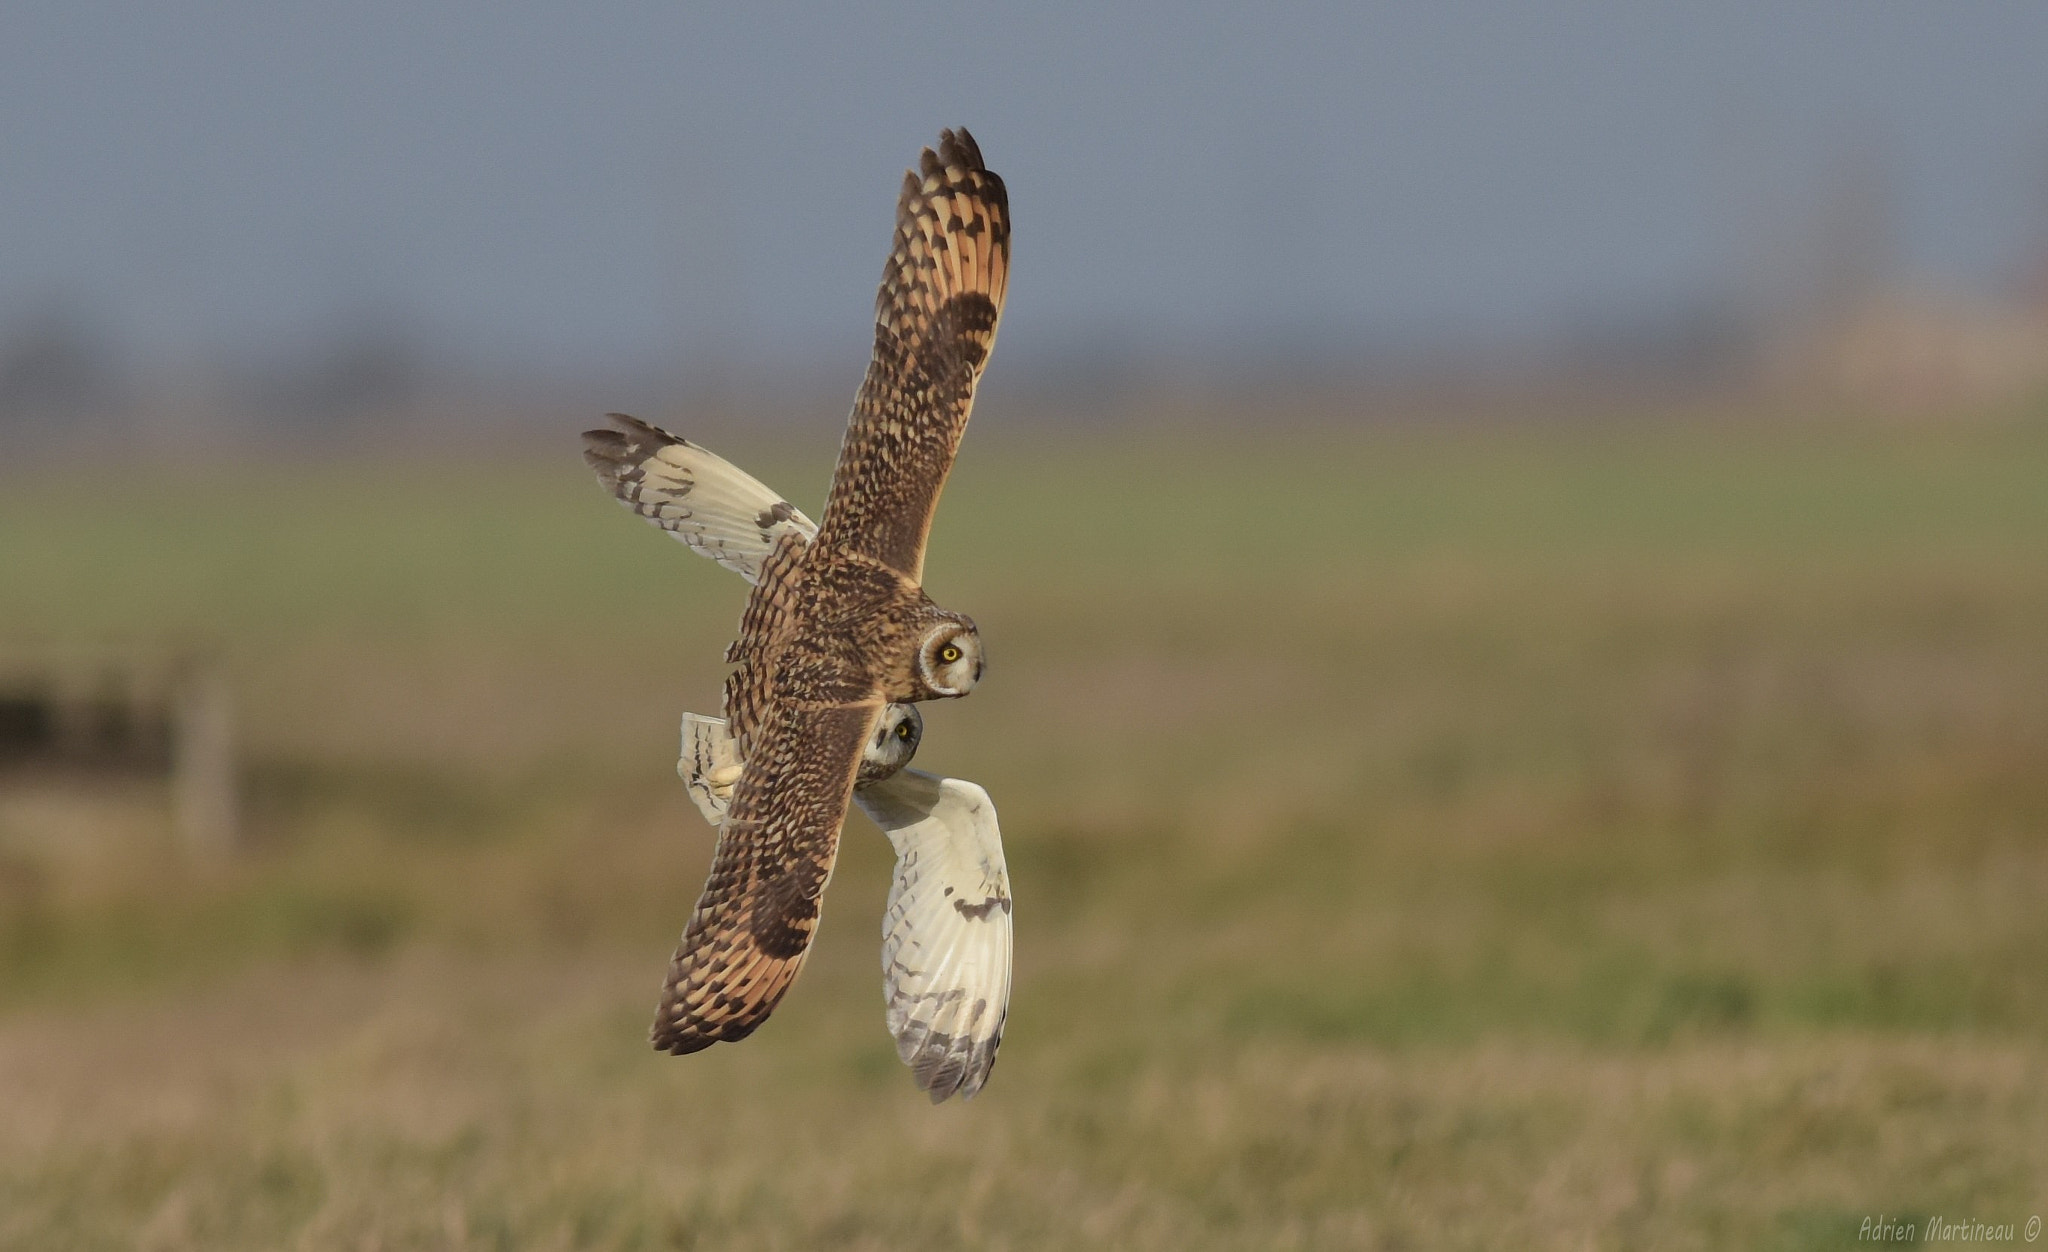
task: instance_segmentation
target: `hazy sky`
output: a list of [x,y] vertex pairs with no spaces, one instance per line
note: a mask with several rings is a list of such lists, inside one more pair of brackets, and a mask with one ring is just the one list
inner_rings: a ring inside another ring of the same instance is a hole
[[59,301],[86,312],[141,360],[271,354],[369,319],[420,329],[481,364],[637,364],[738,351],[759,362],[860,360],[900,171],[943,125],[968,124],[1011,189],[1017,239],[1006,349],[1055,352],[1122,340],[1182,346],[1316,329],[1403,338],[1505,331],[1727,291],[1764,268],[1851,152],[1887,173],[1902,259],[1930,280],[1988,289],[2048,224],[2048,3],[1626,4],[1505,2],[1274,6],[873,4],[815,7],[502,3],[11,3],[0,31],[0,326]]

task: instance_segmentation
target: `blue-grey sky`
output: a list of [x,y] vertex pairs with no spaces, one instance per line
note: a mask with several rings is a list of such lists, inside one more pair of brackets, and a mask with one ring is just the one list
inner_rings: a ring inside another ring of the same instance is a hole
[[1018,353],[1117,343],[1196,345],[1311,326],[1404,339],[1521,332],[1556,319],[1726,294],[1770,263],[1848,152],[1865,153],[1893,187],[1890,221],[1904,265],[1929,281],[1989,290],[2048,223],[2048,3],[1473,3],[1243,5],[882,3],[824,6],[423,2],[151,4],[13,0],[0,31],[0,325],[56,302],[81,310],[142,362],[261,357],[378,318],[426,332],[479,365],[638,365],[736,352],[756,362],[859,360],[900,171],[942,125],[968,124],[1011,187],[1017,244],[1005,346]]

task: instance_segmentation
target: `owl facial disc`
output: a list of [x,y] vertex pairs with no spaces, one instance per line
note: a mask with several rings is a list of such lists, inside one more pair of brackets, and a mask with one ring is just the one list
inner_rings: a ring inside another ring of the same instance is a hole
[[883,711],[865,749],[855,786],[863,786],[892,777],[912,760],[921,740],[923,725],[921,714],[913,704],[889,704]]
[[977,630],[971,620],[945,620],[930,630],[921,641],[918,656],[918,675],[936,697],[959,697],[968,694],[980,680],[984,666],[982,647]]

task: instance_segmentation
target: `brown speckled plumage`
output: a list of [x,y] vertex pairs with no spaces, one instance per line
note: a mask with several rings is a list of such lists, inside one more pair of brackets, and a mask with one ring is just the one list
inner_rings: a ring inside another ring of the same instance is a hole
[[[615,418],[620,430],[586,433],[586,459],[627,506],[756,582],[729,660],[737,666],[725,685],[725,711],[746,767],[735,786],[707,883],[675,954],[651,1037],[656,1048],[679,1054],[746,1037],[767,1017],[796,975],[812,937],[863,750],[885,704],[961,694],[979,677],[979,645],[970,620],[936,607],[919,585],[932,515],[966,426],[976,386],[994,340],[1007,274],[1009,235],[1006,193],[966,131],[946,131],[905,180],[878,301],[874,356],[850,418],[822,525],[807,543],[808,522],[784,500],[714,501],[700,517],[691,467],[708,453],[641,422]],[[934,683],[928,651],[941,647],[940,661],[973,669],[953,690]]]
[[[773,707],[734,793],[706,883],[671,963],[651,1039],[657,1048],[680,1055],[746,1037],[766,1019],[797,974],[817,924],[821,894],[831,874],[855,772],[880,703],[807,709],[786,702]],[[773,779],[773,786],[758,785],[756,779]]]
[[978,146],[964,130],[943,132],[937,152],[924,150],[919,169],[905,174],[892,248],[877,301],[876,339],[870,366],[852,414],[820,531],[820,543],[868,556],[918,581],[931,518],[967,422],[976,386],[994,342],[1006,287],[1010,245],[1007,197],[1001,179],[985,169]]

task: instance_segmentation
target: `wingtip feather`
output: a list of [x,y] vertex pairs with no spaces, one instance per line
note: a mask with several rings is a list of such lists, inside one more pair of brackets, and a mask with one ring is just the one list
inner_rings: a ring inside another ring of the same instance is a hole
[[972,170],[986,170],[983,158],[977,143],[967,128],[963,127],[945,129],[941,131],[937,157],[943,165]]

